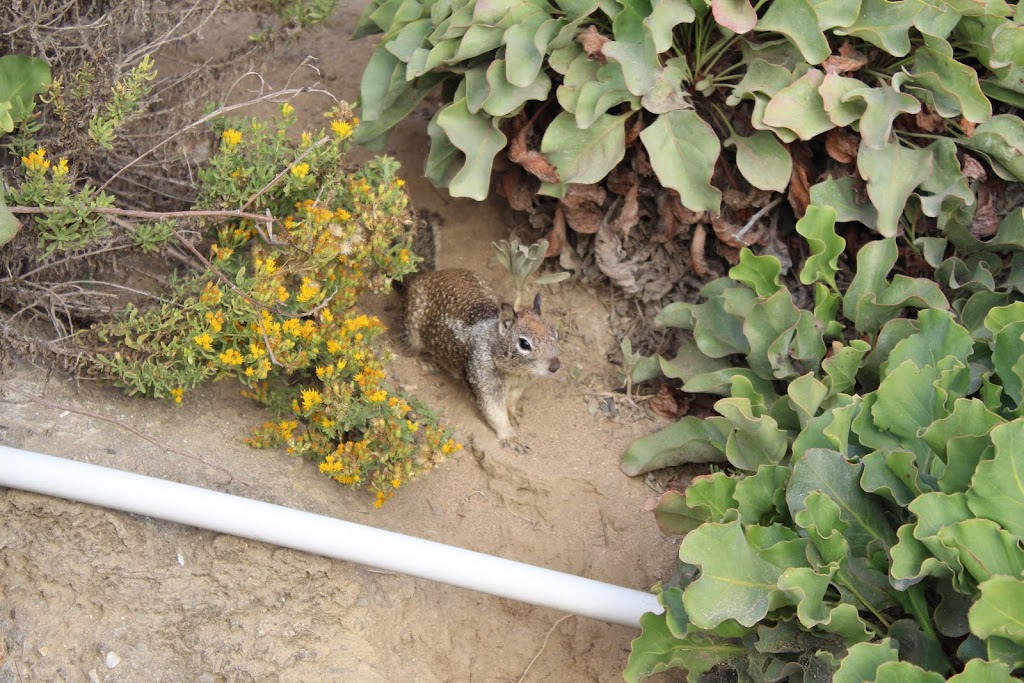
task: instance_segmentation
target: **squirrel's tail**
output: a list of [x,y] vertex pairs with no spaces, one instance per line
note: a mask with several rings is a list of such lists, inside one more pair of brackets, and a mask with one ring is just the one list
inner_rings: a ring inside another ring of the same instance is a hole
[[[421,260],[418,267],[418,272],[428,272],[436,270],[439,250],[439,233],[437,227],[443,219],[438,213],[423,210],[416,210],[411,212],[406,234],[410,250]],[[394,281],[393,285],[395,290],[404,295],[409,283],[417,274],[408,275],[403,281]]]

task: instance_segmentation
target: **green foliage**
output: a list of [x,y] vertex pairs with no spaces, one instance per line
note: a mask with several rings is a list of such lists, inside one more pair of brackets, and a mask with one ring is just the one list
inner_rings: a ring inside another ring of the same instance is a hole
[[107,102],[104,114],[94,116],[89,120],[88,133],[90,138],[105,149],[112,149],[116,136],[116,131],[131,117],[139,112],[140,102],[148,96],[152,89],[151,81],[157,77],[153,62],[147,54],[135,68],[112,88],[112,98]]
[[[505,240],[493,244],[500,264],[507,270],[512,277],[515,291],[515,298],[513,306],[518,310],[527,281],[542,265],[548,244],[547,240],[542,239],[537,243],[528,246],[522,245],[517,241],[509,242]],[[538,276],[534,280],[535,285],[551,284],[559,282],[570,276],[568,272],[557,272]]]
[[332,15],[338,3],[338,0],[270,0],[270,7],[279,16],[302,28],[310,28],[324,21]]
[[[836,129],[848,130],[860,144],[852,162],[867,185],[868,204],[858,199],[853,178],[821,182],[810,191],[818,206],[835,206],[841,220],[860,220],[887,238],[914,224],[917,207],[931,218],[941,215],[947,197],[955,196],[974,206],[974,191],[961,176],[956,146],[982,154],[1001,178],[1024,181],[1024,123],[1012,112],[993,116],[994,108],[1024,104],[1021,12],[1002,0],[986,3],[934,0],[827,2],[780,0],[752,5],[748,0],[567,2],[434,0],[411,4],[402,0],[373,0],[364,12],[355,35],[385,34],[362,77],[360,142],[375,145],[431,91],[441,85],[445,104],[431,121],[427,177],[456,196],[486,197],[495,156],[527,125],[540,139],[539,150],[510,150],[510,157],[542,180],[539,193],[562,198],[569,183],[599,183],[634,149],[648,159],[659,184],[677,191],[687,209],[719,212],[722,195],[715,172],[726,148],[745,182],[762,190],[785,191],[795,162],[786,144],[817,139]],[[906,116],[921,113],[942,117],[937,126],[919,128]]]
[[51,80],[49,65],[43,60],[33,57],[18,55],[6,55],[0,58],[0,131],[11,133],[16,125],[27,120],[32,115],[35,105],[34,97],[45,92]]
[[[179,277],[158,304],[142,309],[130,305],[121,318],[96,326],[91,333],[118,351],[97,356],[114,382],[129,393],[183,401],[188,392],[208,380],[233,379],[243,386],[243,394],[270,408],[276,417],[257,428],[248,443],[258,447],[286,447],[290,453],[311,458],[324,473],[343,485],[365,487],[375,492],[379,506],[402,485],[459,448],[423,406],[387,385],[385,365],[390,357],[380,340],[384,327],[378,319],[356,311],[357,298],[365,291],[382,291],[415,268],[415,259],[407,248],[404,222],[407,200],[393,160],[382,157],[347,171],[344,159],[355,123],[347,108],[332,111],[330,132],[289,134],[296,119],[292,105],[283,104],[280,117],[272,124],[255,119],[215,120],[221,148],[199,172],[198,215],[227,216],[206,226],[214,238],[204,270]],[[137,227],[133,242],[144,250],[153,249],[177,234],[174,222],[162,221]],[[36,182],[30,172],[25,185]]]
[[[699,459],[727,463],[733,470],[695,481],[685,493],[666,493],[653,512],[667,533],[687,533],[679,551],[680,578],[658,589],[666,613],[644,616],[644,634],[635,641],[625,679],[633,681],[671,666],[686,669],[690,681],[716,663],[726,663],[752,680],[948,680],[1008,681],[1024,664],[1024,636],[1019,617],[1024,610],[1024,369],[1024,303],[1009,303],[997,289],[1007,283],[957,293],[952,306],[933,281],[891,274],[897,252],[893,237],[867,243],[859,250],[856,274],[843,293],[836,286],[837,261],[846,245],[834,232],[835,210],[811,206],[798,228],[812,247],[800,280],[817,288],[815,311],[800,310],[776,278],[778,262],[745,254],[729,279],[709,283],[699,304],[676,303],[661,313],[662,323],[692,331],[695,351],[726,365],[682,373],[683,390],[720,394],[715,418],[687,418],[631,445],[621,464],[628,475]],[[1003,235],[1014,233],[1021,218],[1019,209],[1003,220]]]

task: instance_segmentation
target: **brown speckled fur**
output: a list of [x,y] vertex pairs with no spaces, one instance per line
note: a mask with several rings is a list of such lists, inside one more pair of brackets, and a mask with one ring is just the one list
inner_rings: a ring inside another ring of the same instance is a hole
[[[533,377],[551,375],[559,369],[557,334],[539,313],[539,296],[534,308],[514,313],[508,304],[500,305],[491,289],[479,276],[468,270],[453,269],[422,273],[412,278],[407,287],[404,318],[407,342],[414,353],[426,355],[454,376],[468,383],[483,413],[502,441],[507,443],[514,438],[511,421],[522,392]],[[522,340],[529,344],[529,351],[521,348]]]

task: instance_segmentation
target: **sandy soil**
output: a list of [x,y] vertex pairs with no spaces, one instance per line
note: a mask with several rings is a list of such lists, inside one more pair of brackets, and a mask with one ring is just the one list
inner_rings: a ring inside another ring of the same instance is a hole
[[[0,681],[355,681],[619,681],[635,630],[574,616],[560,623],[523,679],[523,675],[561,613],[203,530],[0,488]],[[280,452],[251,450],[240,441],[265,416],[226,382],[188,395],[184,406],[126,398],[113,388],[75,383],[24,363],[2,378],[12,387],[50,402],[49,406],[10,390],[0,394],[0,440],[2,444],[120,468],[332,516],[643,590],[671,573],[676,547],[659,533],[642,505],[651,492],[642,481],[626,479],[616,465],[628,442],[660,426],[639,411],[626,416],[602,394],[615,384],[615,369],[604,360],[611,343],[604,296],[568,283],[545,289],[545,313],[563,330],[563,371],[554,381],[534,384],[524,396],[525,416],[519,433],[533,448],[523,456],[500,449],[466,391],[443,376],[423,374],[414,360],[399,356],[391,371],[454,424],[467,449],[376,511],[369,496],[333,485],[310,464]],[[392,138],[390,152],[401,159],[415,205],[443,215],[441,265],[470,267],[492,275],[496,289],[508,293],[507,283],[498,277],[490,243],[507,236],[515,223],[499,203],[451,199],[419,178],[426,149],[425,116],[415,116]],[[279,88],[306,55],[317,58],[325,89],[351,101],[374,42],[347,39],[362,3],[340,10],[327,26],[253,66]],[[390,324],[396,323],[398,299],[381,297],[366,304]],[[294,103],[318,127],[325,101],[312,95]],[[161,443],[202,457],[219,468],[157,446],[98,415],[141,432]],[[211,27],[205,40],[219,41],[221,29],[244,35],[245,25]],[[201,58],[202,44],[169,56],[183,62]]]

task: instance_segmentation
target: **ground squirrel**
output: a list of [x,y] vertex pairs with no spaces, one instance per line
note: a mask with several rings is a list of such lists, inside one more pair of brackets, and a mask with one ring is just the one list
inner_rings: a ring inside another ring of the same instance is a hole
[[518,402],[531,377],[553,375],[559,368],[557,333],[542,317],[540,295],[535,296],[532,309],[516,312],[510,304],[498,302],[491,289],[479,276],[468,270],[452,269],[427,272],[415,276],[406,283],[404,318],[407,344],[414,353],[426,355],[445,370],[468,383],[482,412],[504,446],[521,452],[527,447],[515,439],[512,422],[519,422]]

